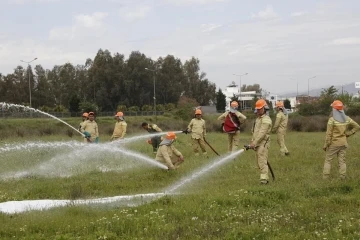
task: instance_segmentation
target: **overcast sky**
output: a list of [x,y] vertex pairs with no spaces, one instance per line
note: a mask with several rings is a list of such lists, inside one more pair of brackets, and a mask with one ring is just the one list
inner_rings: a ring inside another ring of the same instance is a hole
[[199,57],[202,71],[206,72],[209,80],[223,89],[233,81],[239,84],[239,77],[232,75],[250,73],[242,78],[242,84],[260,83],[261,87],[272,93],[296,92],[298,86],[299,92],[308,90],[308,77],[317,76],[309,81],[311,89],[360,81],[360,0],[326,0],[322,1],[310,0],[177,0],[0,0],[0,72],[4,74],[11,73],[16,66],[21,64],[20,59],[29,60],[38,57],[37,63],[47,68],[68,62],[75,64],[84,64],[86,59],[94,57],[99,48],[108,49],[113,53],[118,52],[127,55],[133,50],[137,50],[154,59],[171,53],[184,61],[192,56]]

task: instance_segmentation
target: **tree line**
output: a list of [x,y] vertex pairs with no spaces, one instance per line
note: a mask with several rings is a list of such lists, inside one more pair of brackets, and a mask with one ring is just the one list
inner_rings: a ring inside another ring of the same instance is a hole
[[74,65],[70,63],[55,66],[51,69],[44,69],[40,64],[35,66],[33,70],[31,66],[24,68],[20,65],[15,68],[13,73],[5,75],[0,74],[0,101],[25,105],[29,105],[31,92],[31,105],[35,108],[51,111],[64,111],[77,112],[89,107],[98,111],[117,111],[120,105],[122,109],[136,106],[140,109],[152,110],[154,98],[154,82],[156,91],[156,103],[160,105],[158,109],[167,104],[176,105],[181,96],[196,100],[199,105],[208,105],[209,101],[215,101],[216,95],[216,85],[208,80],[205,73],[200,70],[200,60],[194,57],[182,63],[180,59],[170,55],[153,60],[141,52],[133,51],[126,60],[123,54],[116,53],[112,55],[110,51],[100,49],[94,59],[87,59],[84,65]]

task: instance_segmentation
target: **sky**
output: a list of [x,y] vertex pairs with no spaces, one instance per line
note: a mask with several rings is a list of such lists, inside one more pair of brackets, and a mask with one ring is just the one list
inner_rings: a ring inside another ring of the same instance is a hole
[[69,62],[73,64],[84,64],[87,58],[94,58],[100,48],[107,49],[113,53],[119,52],[127,56],[133,51],[139,51],[154,59],[171,54],[185,62],[193,56],[199,58],[201,70],[206,73],[209,80],[224,90],[231,82],[240,83],[239,75],[248,74],[241,77],[241,84],[259,84],[264,89],[272,94],[280,94],[290,92],[305,92],[312,89],[341,85],[360,81],[359,65],[360,61],[360,0],[305,0],[299,1],[289,0],[110,0],[0,0],[0,29],[0,73],[5,74],[11,73],[16,66],[23,64],[20,60],[29,61],[38,58],[34,63],[50,69],[55,65],[59,65]]

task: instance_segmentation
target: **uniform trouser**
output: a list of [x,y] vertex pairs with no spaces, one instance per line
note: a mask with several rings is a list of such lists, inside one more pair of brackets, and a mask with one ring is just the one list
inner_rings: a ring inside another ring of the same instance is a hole
[[280,147],[280,151],[283,155],[284,154],[288,152],[288,150],[285,144],[285,139],[284,141],[285,134],[286,132],[279,131],[277,134],[277,141]]
[[346,160],[345,162],[346,150],[347,146],[329,146],[326,151],[325,164],[324,162],[323,177],[325,178],[329,177],[331,169],[331,164],[332,160],[336,157],[338,157],[339,173],[341,178],[346,176]]
[[267,165],[268,155],[269,143],[261,143],[256,149],[256,157],[258,166],[260,170],[260,180],[267,180],[269,179],[268,174],[268,163]]
[[193,144],[192,142],[194,152],[197,153],[199,152],[199,146],[204,154],[206,152],[205,143],[203,138],[199,138],[199,139],[192,138],[192,140]]
[[152,148],[153,146],[153,151],[156,152],[158,148],[161,141],[161,136],[157,136],[152,138],[151,137]]
[[240,139],[240,131],[236,131],[235,133],[228,133],[228,150],[229,152],[233,152],[237,150],[239,145]]
[[169,169],[173,169],[177,168],[180,164],[184,162],[184,161],[179,159],[179,157],[174,154],[170,157],[170,161],[165,159],[165,158],[162,157],[161,159],[157,159],[157,160],[166,164]]

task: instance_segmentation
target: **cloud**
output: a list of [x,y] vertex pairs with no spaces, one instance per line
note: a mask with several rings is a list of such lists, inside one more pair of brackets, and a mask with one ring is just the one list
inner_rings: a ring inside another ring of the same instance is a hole
[[131,22],[137,20],[142,19],[147,17],[151,10],[151,7],[143,5],[137,5],[139,6],[134,6],[130,7],[128,6],[124,7],[119,10],[120,17],[121,17],[127,21]]
[[166,0],[164,1],[175,5],[203,5],[213,3],[220,3],[228,1],[229,0]]
[[17,4],[19,5],[31,3],[48,3],[60,1],[61,0],[8,0],[6,1],[10,4]]
[[222,27],[222,25],[220,24],[202,24],[201,27],[203,28],[202,32],[210,32],[220,27]]
[[254,14],[253,13],[252,18],[256,19],[265,20],[273,19],[278,17],[278,14],[276,13],[271,5],[268,5],[266,8],[266,9],[260,11],[256,14]]
[[356,37],[351,37],[349,38],[341,38],[332,40],[329,44],[330,45],[359,45],[360,43],[360,38]]
[[52,28],[49,32],[49,39],[52,40],[72,40],[75,36],[78,31],[82,28],[93,29],[91,30],[97,29],[103,26],[103,19],[107,17],[108,15],[107,13],[103,12],[96,12],[92,14],[81,14],[74,16],[75,23],[71,26],[67,27],[56,27]]
[[302,11],[298,11],[300,12],[294,12],[289,15],[292,17],[300,17],[308,14],[306,13],[308,12]]
[[99,27],[102,25],[102,21],[108,14],[104,12],[96,12],[90,15],[82,14],[75,16],[77,26],[83,26],[89,28],[94,28]]

